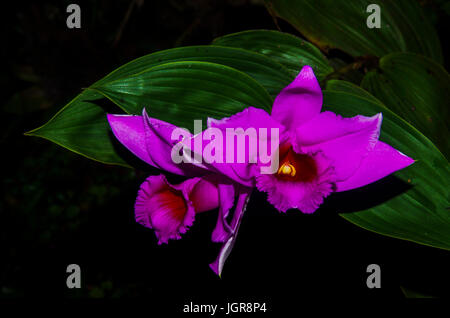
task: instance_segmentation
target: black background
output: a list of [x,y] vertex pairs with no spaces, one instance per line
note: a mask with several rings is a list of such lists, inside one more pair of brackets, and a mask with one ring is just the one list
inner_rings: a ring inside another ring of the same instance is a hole
[[[450,254],[445,251],[383,236],[362,229],[344,220],[337,212],[344,207],[370,206],[402,190],[403,186],[393,176],[358,191],[332,196],[320,210],[309,216],[294,210],[282,215],[265,201],[265,194],[254,192],[242,224],[235,247],[225,266],[221,280],[207,267],[216,257],[219,247],[209,241],[216,219],[216,211],[198,215],[194,225],[182,239],[159,247],[153,232],[134,222],[133,205],[139,185],[153,171],[139,163],[136,170],[104,165],[83,158],[45,140],[23,136],[23,132],[41,125],[81,90],[125,62],[158,50],[184,45],[208,44],[217,36],[248,29],[277,29],[265,7],[250,1],[144,1],[142,6],[134,8],[119,40],[113,44],[130,1],[81,1],[82,29],[70,31],[65,25],[67,1],[42,1],[34,3],[20,2],[2,17],[2,76],[2,178],[0,231],[1,235],[0,294],[2,298],[26,297],[44,299],[127,298],[144,297],[146,306],[178,312],[188,302],[223,304],[227,301],[266,302],[269,310],[294,309],[309,299],[380,297],[404,298],[401,287],[432,296],[448,296]],[[66,288],[66,266],[73,263],[81,265],[82,289]],[[367,266],[373,263],[381,266],[381,289],[366,288]],[[436,24],[442,39],[444,15],[429,1],[424,8]],[[281,30],[298,34],[288,25],[279,20]],[[352,59],[341,52],[330,52],[348,61]],[[448,49],[442,40],[445,55]]]

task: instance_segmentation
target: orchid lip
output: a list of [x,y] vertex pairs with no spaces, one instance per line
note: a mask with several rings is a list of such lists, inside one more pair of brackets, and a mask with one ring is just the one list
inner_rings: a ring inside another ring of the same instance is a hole
[[304,182],[310,182],[317,177],[317,167],[315,162],[313,158],[309,155],[295,152],[290,144],[284,144],[280,146],[280,165],[276,175],[278,179],[283,180],[289,181]]

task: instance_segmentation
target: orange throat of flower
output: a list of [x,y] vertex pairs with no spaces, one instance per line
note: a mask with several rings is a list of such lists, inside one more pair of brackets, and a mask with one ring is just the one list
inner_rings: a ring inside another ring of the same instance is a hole
[[315,160],[311,156],[304,154],[298,154],[293,150],[291,145],[282,145],[280,148],[280,161],[279,168],[276,174],[276,177],[281,180],[288,181],[306,182],[310,182],[314,180],[317,176],[317,166]]

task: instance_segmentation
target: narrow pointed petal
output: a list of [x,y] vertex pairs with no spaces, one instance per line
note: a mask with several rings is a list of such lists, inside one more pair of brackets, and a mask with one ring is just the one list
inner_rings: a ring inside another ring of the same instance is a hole
[[310,120],[320,113],[323,100],[322,91],[311,67],[309,66],[304,66],[301,71],[291,84],[284,88],[276,98],[274,102],[271,114],[273,118],[280,122],[289,130],[293,130]]
[[335,169],[337,181],[342,181],[348,179],[361,165],[362,161],[375,146],[379,137],[382,119],[381,113],[372,117],[367,117],[359,115],[351,118],[344,118],[331,112],[327,111],[317,116],[312,120],[300,127],[296,131],[296,140],[295,147],[307,152],[321,151],[330,160]]
[[241,187],[238,191],[238,200],[236,205],[231,223],[232,233],[228,239],[224,242],[221,248],[218,256],[214,262],[210,264],[210,268],[220,277],[222,273],[225,262],[232,250],[234,246],[240,225],[247,206],[252,189],[247,187]]
[[361,165],[354,174],[345,181],[337,182],[337,192],[345,191],[361,187],[376,181],[398,170],[405,168],[415,162],[413,159],[407,156],[385,143],[378,141],[374,148],[363,161]]
[[232,233],[232,229],[227,219],[229,212],[233,207],[235,202],[235,187],[238,185],[229,179],[217,174],[210,174],[201,178],[201,179],[195,186],[190,195],[190,199],[197,213],[213,210],[218,208],[218,216],[215,228],[212,233],[211,240],[214,242],[223,242],[227,240]]
[[[108,114],[107,117],[109,123],[116,138],[137,157],[156,168],[180,175],[191,176],[197,176],[205,174],[204,168],[200,165],[194,165],[182,163],[177,164],[172,160],[171,153],[173,148],[179,140],[172,140],[172,132],[179,128],[169,123],[153,118],[149,117],[144,109],[142,116],[130,115],[116,115]],[[192,136],[189,132],[185,131],[186,136]]]
[[155,166],[155,165],[148,153],[146,143],[146,132],[142,116],[130,115],[119,115],[107,114],[107,118],[111,128],[116,138],[127,148],[136,156],[150,165]]
[[217,222],[212,234],[211,238],[213,242],[224,242],[229,239],[229,238],[232,233],[232,229],[229,223],[228,224],[227,218],[229,211],[233,208],[235,196],[235,185],[229,182],[223,182],[223,181],[218,184],[219,198],[220,203],[219,206],[218,217]]
[[[180,175],[190,176],[201,175],[205,173],[199,165],[187,164],[182,162],[180,163],[175,163],[172,158],[171,154],[174,147],[180,140],[172,140],[172,134],[174,130],[179,128],[169,123],[153,118],[149,117],[144,108],[143,115],[144,124],[146,135],[146,149],[155,167],[165,171]],[[187,131],[185,131],[186,136],[193,136]]]

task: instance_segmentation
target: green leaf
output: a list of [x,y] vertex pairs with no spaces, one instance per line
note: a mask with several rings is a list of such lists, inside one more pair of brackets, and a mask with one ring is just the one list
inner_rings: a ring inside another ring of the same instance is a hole
[[[272,100],[264,88],[247,75],[232,68],[217,64],[205,62],[174,62],[153,67],[140,73],[91,87],[105,96],[129,113],[140,113],[145,105],[148,115],[192,130],[195,119],[204,119],[208,117],[219,118],[231,116],[249,106],[255,106],[269,111],[272,105]],[[202,123],[206,126],[206,120]]]
[[97,84],[122,78],[141,72],[151,67],[172,62],[191,61],[209,62],[229,66],[249,75],[266,89],[273,98],[286,86],[291,82],[296,74],[292,75],[289,70],[279,63],[261,54],[238,48],[211,46],[191,46],[171,49],[161,51],[150,54],[137,59],[121,67],[100,81],[95,84]]
[[[225,65],[237,69],[226,74],[237,75],[238,82],[230,76],[226,77],[235,91],[240,96],[226,107],[235,110],[242,110],[243,104],[239,108],[236,104],[242,96],[242,101],[260,103],[267,106],[271,100],[264,88],[274,96],[292,80],[292,75],[285,67],[269,58],[257,53],[235,48],[208,46],[178,48],[162,51],[147,55],[132,61],[120,67],[93,85],[100,88],[103,83],[108,83],[137,74],[152,67],[171,62],[184,61],[207,61]],[[27,135],[38,136],[54,142],[70,150],[83,155],[91,159],[106,163],[126,165],[123,158],[118,154],[114,139],[110,135],[104,109],[98,103],[104,96],[92,90],[86,90],[64,107],[51,119],[44,125],[27,133]],[[161,119],[174,119],[170,114],[176,113],[179,108],[178,102],[185,96],[178,96],[176,105],[169,105],[167,101],[145,100],[143,104],[137,105],[135,96],[128,96],[132,101],[123,105],[118,101],[124,111],[131,114],[140,114],[144,105],[166,105]],[[260,96],[256,99],[244,98],[247,87],[257,91]],[[218,107],[210,97],[207,104],[202,104],[201,107]],[[189,87],[189,83],[182,84],[183,79],[179,77],[176,84],[185,87]],[[231,115],[226,109],[221,112],[216,109],[214,115],[224,114]],[[236,83],[242,83],[243,77],[245,84],[241,87],[236,87]],[[188,91],[184,93],[193,97]],[[185,70],[185,76],[190,70]],[[206,108],[203,114],[207,113]],[[258,85],[257,80],[262,86]]]
[[315,46],[308,42],[290,34],[276,31],[264,30],[251,30],[240,32],[223,36],[215,39],[212,44],[217,45],[241,48],[259,53],[269,57],[286,67],[291,72],[292,76],[296,76],[304,65],[308,65],[312,67],[318,80],[320,81],[333,71],[326,58]]
[[[404,51],[415,52],[432,58],[441,64],[443,59],[439,40],[436,31],[426,17],[417,1],[405,0],[380,0],[376,2],[369,0],[340,1],[334,0],[266,0],[269,11],[286,20],[304,35],[310,41],[326,51],[330,48],[338,48],[353,56],[372,55],[380,57],[393,52]],[[372,12],[366,12],[368,5],[374,3],[380,5],[381,28],[367,28],[367,19]]]
[[429,295],[423,294],[423,293],[411,290],[402,286],[400,286],[401,289],[406,299],[407,298],[436,298],[436,297]]
[[430,139],[448,158],[450,154],[449,128],[448,124],[450,119],[449,107],[450,93],[450,77],[443,67],[431,60],[422,56],[410,53],[392,53],[380,59],[379,69],[367,73],[360,85],[377,97],[389,108],[414,126]]
[[327,76],[326,80],[332,79],[336,79],[350,82],[359,85],[362,80],[364,73],[360,70],[363,65],[369,65],[374,63],[375,61],[378,62],[377,58],[365,58],[358,62],[353,63],[349,63],[338,57],[333,57],[328,60],[330,64],[336,71]]
[[362,97],[363,97],[374,103],[377,103],[384,107],[385,107],[383,103],[375,97],[365,90],[358,86],[350,82],[342,80],[328,80],[327,83],[326,88],[327,90],[344,92]]
[[[416,129],[380,103],[361,88],[349,83],[342,84],[335,81],[330,81],[324,94],[324,108],[335,112],[347,118],[359,114],[370,116],[380,112],[384,113],[380,139],[402,152],[416,160],[414,164],[394,174],[402,184],[411,186],[400,194],[371,207],[358,212],[346,213],[352,211],[338,211],[347,220],[363,228],[385,235],[439,248],[450,250],[450,215],[449,208],[450,170],[449,163],[433,143]],[[369,194],[375,198],[381,193],[375,191]],[[351,198],[356,198],[353,193]],[[343,91],[340,87],[344,87]]]
[[105,112],[95,102],[103,98],[103,96],[93,91],[84,91],[63,108],[51,119],[44,125],[36,129],[26,133],[26,135],[42,137],[49,140],[74,152],[94,160],[109,164],[116,164],[128,166],[124,160],[120,157],[115,148],[113,142],[109,135],[110,129],[105,117]]

